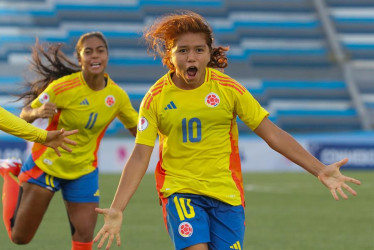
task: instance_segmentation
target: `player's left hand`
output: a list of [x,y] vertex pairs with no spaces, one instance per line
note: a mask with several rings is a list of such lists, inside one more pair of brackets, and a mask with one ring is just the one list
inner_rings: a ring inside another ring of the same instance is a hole
[[108,238],[108,242],[105,249],[109,250],[113,241],[115,236],[116,240],[117,246],[121,245],[120,235],[120,231],[122,223],[122,218],[123,216],[121,211],[117,209],[113,208],[106,209],[96,208],[95,207],[95,211],[100,214],[104,214],[104,224],[102,228],[100,230],[95,237],[93,241],[95,243],[100,240],[98,247],[100,249]]
[[344,193],[343,188],[356,197],[357,193],[351,187],[346,184],[346,182],[350,182],[359,185],[362,183],[359,180],[349,177],[342,175],[339,169],[342,166],[348,162],[347,158],[342,159],[344,160],[339,161],[327,166],[319,173],[318,178],[330,191],[335,200],[339,200],[337,193],[344,199],[348,199],[348,196]]

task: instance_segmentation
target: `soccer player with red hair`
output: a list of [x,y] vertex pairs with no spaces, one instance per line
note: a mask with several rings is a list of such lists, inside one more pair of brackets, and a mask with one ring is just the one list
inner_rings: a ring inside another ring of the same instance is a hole
[[99,249],[108,240],[106,249],[109,249],[114,239],[120,244],[120,230],[122,222],[122,214],[146,171],[157,135],[159,135],[159,161],[156,168],[156,185],[162,205],[165,223],[175,249],[202,250],[243,249],[243,242],[245,226],[244,213],[244,194],[238,144],[237,116],[273,149],[302,167],[320,180],[331,192],[334,198],[338,200],[337,191],[344,199],[348,198],[342,188],[356,196],[356,192],[345,183],[361,184],[358,180],[340,174],[339,168],[346,163],[347,159],[326,166],[304,149],[294,138],[271,122],[268,118],[268,113],[238,81],[216,69],[227,67],[226,48],[213,46],[213,37],[211,28],[204,18],[190,11],[166,15],[158,19],[146,31],[144,36],[151,49],[162,58],[163,64],[169,68],[169,72],[160,78],[149,90],[141,103],[136,143],[132,155],[126,164],[114,199],[109,209],[95,209],[99,213],[104,214],[105,223],[93,241],[99,241]]

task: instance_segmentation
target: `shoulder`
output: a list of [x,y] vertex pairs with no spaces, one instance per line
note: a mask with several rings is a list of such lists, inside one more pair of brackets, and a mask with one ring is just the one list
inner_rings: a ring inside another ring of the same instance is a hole
[[158,95],[164,91],[167,87],[171,85],[171,84],[168,78],[168,74],[166,74],[155,82],[149,89],[147,93],[147,95],[150,95],[154,97]]
[[51,84],[47,87],[51,88],[55,95],[57,95],[64,92],[75,89],[78,87],[83,85],[80,72],[79,72],[64,76],[50,83]]
[[169,80],[169,74],[170,73],[166,74],[156,81],[155,84],[152,85],[149,90],[148,93],[151,93],[153,95],[158,95],[156,94],[161,93],[166,87],[171,85],[170,81]]
[[108,79],[107,82],[107,87],[111,88],[113,92],[119,92],[121,94],[126,94],[125,90],[110,78],[109,75],[106,75],[107,79]]
[[216,84],[218,88],[222,89],[223,90],[233,92],[237,94],[243,95],[246,91],[246,88],[241,84],[237,81],[229,76],[223,73],[218,70],[212,68],[208,68],[209,77],[212,84]]
[[166,74],[158,80],[150,87],[143,100],[143,104],[142,106],[148,109],[150,106],[150,104],[156,100],[158,100],[161,95],[171,84],[169,80],[169,74],[170,73]]

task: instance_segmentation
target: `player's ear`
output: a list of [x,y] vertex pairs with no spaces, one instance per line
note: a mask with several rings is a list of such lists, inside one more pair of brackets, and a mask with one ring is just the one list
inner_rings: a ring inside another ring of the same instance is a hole
[[77,59],[80,66],[82,65],[81,60],[81,56],[79,55],[77,55]]

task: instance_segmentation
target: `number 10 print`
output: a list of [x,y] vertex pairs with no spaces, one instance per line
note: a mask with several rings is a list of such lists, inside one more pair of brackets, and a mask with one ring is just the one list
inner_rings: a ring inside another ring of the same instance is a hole
[[182,128],[183,138],[183,142],[188,142],[188,140],[191,142],[200,142],[201,140],[201,121],[197,118],[191,118],[187,123],[187,119],[185,117],[182,121]]

